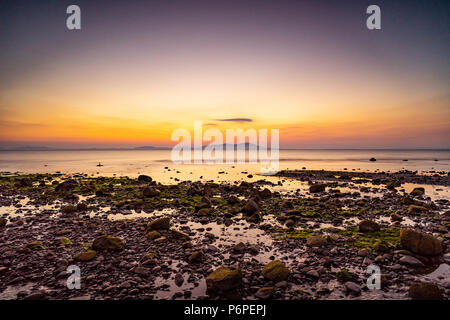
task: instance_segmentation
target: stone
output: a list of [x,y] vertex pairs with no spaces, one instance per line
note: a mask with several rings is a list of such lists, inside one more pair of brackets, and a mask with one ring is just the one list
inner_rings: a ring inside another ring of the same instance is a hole
[[152,240],[156,239],[160,237],[161,237],[161,235],[158,231],[154,230],[152,231],[150,231],[147,235],[148,238]]
[[0,227],[2,227],[6,226],[7,222],[7,219],[3,218],[0,218]]
[[93,243],[92,246],[93,249],[98,251],[105,250],[119,251],[123,250],[124,246],[124,241],[120,238],[108,235],[103,235],[101,236],[96,238]]
[[422,213],[428,212],[428,209],[426,207],[415,205],[410,205],[408,208],[408,214],[417,215],[418,215]]
[[261,198],[266,199],[266,198],[270,198],[272,195],[271,191],[268,189],[266,188],[262,190],[259,194]]
[[410,286],[409,291],[409,296],[410,296],[412,300],[442,300],[442,293],[438,286],[434,283],[428,282],[415,282]]
[[418,231],[414,229],[408,228],[402,228],[400,231],[400,242],[403,248],[412,252],[416,254],[427,256],[432,256],[441,254],[443,251],[443,247],[441,241],[435,237],[429,234]]
[[97,252],[94,250],[87,250],[87,251],[76,254],[73,259],[76,261],[85,262],[87,262],[93,260],[96,256]]
[[146,197],[154,197],[160,195],[160,193],[161,193],[159,189],[149,186],[143,189],[143,196]]
[[423,267],[424,265],[421,261],[416,258],[415,258],[411,256],[404,256],[398,261],[402,264],[407,265],[415,267]]
[[246,204],[243,208],[242,210],[246,215],[250,216],[259,211],[259,207],[256,202],[252,199],[249,199]]
[[150,176],[146,175],[139,175],[138,177],[138,181],[140,182],[149,183],[153,180],[152,179]]
[[323,246],[327,244],[327,240],[325,237],[319,236],[313,236],[308,238],[306,244],[311,247],[319,247]]
[[194,252],[188,257],[188,261],[192,263],[202,262],[204,255],[202,250]]
[[370,232],[379,231],[380,229],[380,228],[379,224],[373,221],[369,220],[362,220],[358,225],[359,231],[364,233],[366,232]]
[[242,286],[242,272],[240,268],[235,269],[231,269],[224,267],[220,267],[208,275],[207,279],[206,277],[207,290],[214,293],[219,293],[224,291],[228,291],[238,289]]
[[411,191],[410,195],[415,196],[421,196],[425,194],[425,189],[422,187],[417,187],[415,188]]
[[290,274],[290,270],[286,267],[284,263],[279,260],[274,260],[267,264],[262,270],[262,274],[265,278],[274,282],[279,282],[287,279]]
[[314,184],[310,186],[309,191],[311,193],[316,193],[325,191],[326,185],[324,184]]
[[355,295],[360,295],[361,293],[361,287],[357,284],[353,282],[349,281],[345,283],[345,287],[346,287],[348,293]]
[[264,287],[259,289],[258,289],[256,293],[255,294],[256,297],[260,299],[268,299],[272,296],[274,292],[274,288],[272,287]]
[[394,221],[402,221],[403,219],[403,217],[396,213],[392,213],[391,216],[391,220]]
[[169,217],[161,217],[163,218],[158,218],[148,223],[147,228],[149,230],[168,230],[170,227],[171,222]]
[[358,251],[358,256],[362,257],[366,257],[369,253],[369,250],[367,248],[363,248]]

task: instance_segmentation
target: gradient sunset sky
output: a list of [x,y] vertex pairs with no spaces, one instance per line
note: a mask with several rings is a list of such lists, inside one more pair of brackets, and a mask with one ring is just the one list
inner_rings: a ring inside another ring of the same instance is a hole
[[[194,120],[202,120],[206,128],[280,129],[280,145],[287,148],[450,148],[450,6],[448,1],[250,1],[244,0],[124,1],[39,1],[7,0],[0,2],[0,146],[100,147],[169,146],[172,131],[179,128],[192,129]],[[82,13],[82,31],[66,30],[66,7],[71,4],[80,5]],[[366,7],[374,3],[381,7],[382,30],[371,31],[366,28]]]

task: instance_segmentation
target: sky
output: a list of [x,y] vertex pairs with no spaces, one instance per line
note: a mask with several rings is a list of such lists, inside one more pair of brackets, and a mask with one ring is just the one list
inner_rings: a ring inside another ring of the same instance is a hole
[[[446,1],[306,1],[268,0],[101,1],[97,0],[43,1],[3,0],[0,6],[0,146],[98,147],[171,146],[171,133],[178,128],[192,131],[195,120],[203,121],[204,129],[279,129],[282,148],[450,148],[450,4]],[[75,3],[81,7],[81,30],[67,30],[66,25],[66,7]],[[368,30],[366,8],[373,3],[381,7],[381,30]]]

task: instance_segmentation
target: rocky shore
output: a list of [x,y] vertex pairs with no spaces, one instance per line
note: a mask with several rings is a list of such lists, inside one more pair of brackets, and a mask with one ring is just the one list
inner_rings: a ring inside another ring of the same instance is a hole
[[[426,185],[436,185],[446,190],[450,184],[449,172],[434,172],[424,175],[413,172],[381,173],[314,171],[280,171],[278,186],[290,179],[302,181],[305,188],[283,192],[277,191],[272,182],[261,180],[251,183],[244,180],[231,183],[198,182],[186,181],[170,185],[163,185],[144,174],[135,179],[127,177],[94,177],[86,175],[40,174],[25,175],[6,173],[0,174],[0,299],[415,299],[448,299],[450,295],[450,202],[444,198],[430,198],[426,191]],[[367,267],[377,265],[381,271],[381,289],[367,288]],[[68,266],[80,267],[80,289],[68,289]],[[408,193],[404,189],[404,183],[420,184]]]

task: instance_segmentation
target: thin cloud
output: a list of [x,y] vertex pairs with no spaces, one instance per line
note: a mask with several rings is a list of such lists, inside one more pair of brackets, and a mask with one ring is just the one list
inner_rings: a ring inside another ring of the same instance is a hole
[[253,119],[247,118],[229,118],[225,119],[216,119],[216,121],[229,122],[239,122],[237,123],[246,122],[253,122]]

